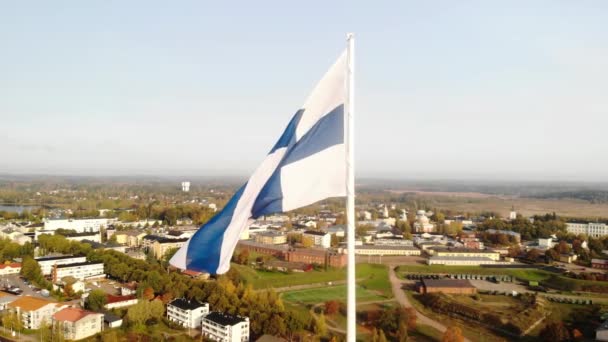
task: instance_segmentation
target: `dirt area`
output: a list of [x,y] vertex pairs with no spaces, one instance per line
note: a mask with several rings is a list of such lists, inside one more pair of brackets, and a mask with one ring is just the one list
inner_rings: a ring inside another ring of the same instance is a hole
[[488,211],[496,212],[506,217],[513,206],[517,212],[525,216],[541,215],[554,212],[558,215],[562,216],[581,217],[603,217],[607,216],[608,210],[608,204],[593,204],[587,201],[571,199],[542,199],[524,198],[513,196],[500,196],[477,193],[457,192],[404,191],[392,191],[396,193],[403,192],[412,192],[416,193],[416,197],[427,201],[430,206],[440,209],[447,209],[460,212],[479,213],[477,212]]

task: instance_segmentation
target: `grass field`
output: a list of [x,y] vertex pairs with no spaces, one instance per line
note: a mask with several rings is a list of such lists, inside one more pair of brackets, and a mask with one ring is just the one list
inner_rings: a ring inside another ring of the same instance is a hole
[[[323,302],[331,300],[345,301],[346,299],[347,290],[346,285],[338,285],[329,287],[290,291],[282,293],[282,299],[289,302],[306,303],[310,304]],[[381,300],[387,299],[387,298],[376,293],[365,289],[358,285],[357,290],[357,301],[362,302]]]
[[[301,285],[332,282],[337,281],[346,280],[346,269],[331,269],[324,271],[315,271],[300,273],[287,273],[271,271],[257,270],[247,266],[232,264],[232,267],[236,269],[248,284],[252,284],[255,289],[272,288],[277,288]],[[377,291],[381,296],[392,297],[392,293],[388,277],[388,269],[385,265],[365,264],[358,264],[356,277],[361,287],[371,291]]]
[[548,279],[553,273],[547,271],[535,269],[519,269],[497,268],[490,268],[474,266],[455,266],[433,265],[404,265],[398,267],[397,271],[402,277],[404,272],[413,273],[437,273],[460,274],[494,275],[499,274],[510,275],[522,280],[531,281],[540,281]]

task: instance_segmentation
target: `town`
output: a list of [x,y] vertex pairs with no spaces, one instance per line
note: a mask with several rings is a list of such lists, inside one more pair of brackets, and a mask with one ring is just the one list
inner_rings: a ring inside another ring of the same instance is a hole
[[[328,200],[294,212],[260,217],[240,236],[229,274],[221,276],[170,267],[168,261],[205,221],[224,206],[230,188],[191,188],[190,182],[183,182],[178,189],[169,188],[155,193],[144,187],[101,191],[75,186],[44,191],[6,192],[33,206],[4,205],[1,212],[0,229],[2,335],[19,340],[118,340],[150,335],[172,340],[257,341],[344,339],[345,271],[348,250],[345,244],[346,229],[341,201]],[[372,340],[440,340],[451,333],[471,340],[538,339],[551,340],[556,336],[608,340],[608,275],[608,225],[601,218],[592,221],[550,213],[525,217],[516,211],[467,213],[433,208],[379,191],[357,202],[356,240],[358,320],[360,333]]]

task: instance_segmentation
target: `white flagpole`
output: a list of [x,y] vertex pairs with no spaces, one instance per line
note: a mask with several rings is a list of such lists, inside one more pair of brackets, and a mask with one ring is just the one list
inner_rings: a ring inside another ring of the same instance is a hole
[[355,251],[355,210],[354,151],[354,45],[354,34],[350,32],[347,36],[347,83],[346,81],[347,99],[345,104],[346,114],[346,122],[345,126],[346,134],[346,165],[347,169],[346,186],[347,195],[346,204],[347,234],[347,342],[356,342],[356,296]]

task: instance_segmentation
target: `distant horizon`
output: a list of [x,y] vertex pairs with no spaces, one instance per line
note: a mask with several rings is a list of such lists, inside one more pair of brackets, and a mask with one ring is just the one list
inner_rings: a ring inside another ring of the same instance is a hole
[[186,1],[172,7],[136,0],[123,3],[91,2],[60,6],[52,2],[39,2],[34,6],[21,2],[0,3],[0,34],[4,43],[0,61],[1,171],[15,173],[104,175],[133,174],[189,176],[203,173],[247,178],[269,151],[319,79],[345,48],[345,32],[356,33],[356,173],[362,177],[433,179],[477,179],[608,182],[608,140],[604,131],[608,124],[608,2],[572,2],[543,0],[535,2],[500,3],[475,0],[461,4],[450,1],[378,4],[360,1],[341,3],[315,1],[267,5],[251,2],[235,4]]
[[[12,180],[25,179],[37,179],[50,178],[67,179],[71,178],[84,179],[105,179],[128,180],[138,178],[142,181],[158,180],[161,181],[188,181],[192,182],[201,181],[213,181],[246,182],[250,175],[236,172],[233,174],[229,173],[215,174],[211,173],[205,174],[184,173],[180,175],[176,173],[150,173],[140,172],[126,173],[116,172],[100,173],[96,174],[92,173],[72,173],[68,172],[46,173],[40,173],[32,172],[24,173],[0,172],[0,181],[7,178]],[[511,183],[513,184],[560,185],[579,186],[590,185],[608,185],[608,181],[598,180],[557,179],[509,178],[491,178],[427,177],[400,177],[388,175],[364,175],[356,177],[357,183],[365,182],[378,183],[376,182],[397,183],[415,183],[417,184],[435,182],[438,186],[442,183],[452,184],[455,183],[463,183],[460,185],[503,185]]]

